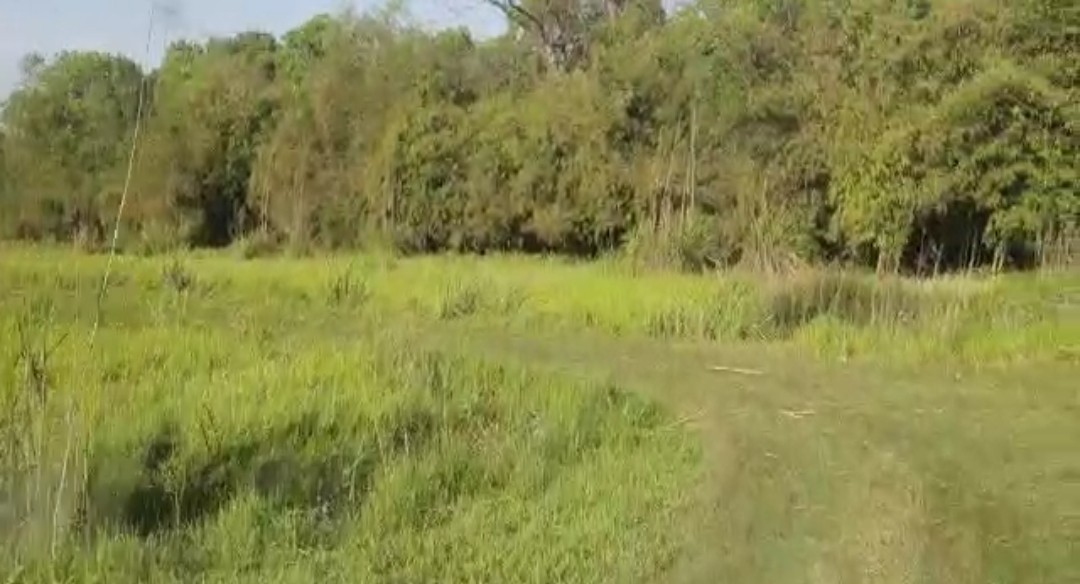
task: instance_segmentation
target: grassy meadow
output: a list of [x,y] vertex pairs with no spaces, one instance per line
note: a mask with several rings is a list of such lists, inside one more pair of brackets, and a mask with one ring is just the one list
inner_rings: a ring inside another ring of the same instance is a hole
[[3,247],[0,261],[0,581],[415,582],[1076,582],[1080,577],[1080,274],[1072,272],[953,277],[917,281],[820,270],[770,277],[735,272],[696,276],[641,270],[616,260],[584,263],[522,257],[397,257],[382,255],[247,260],[229,252],[116,258],[107,295],[98,293],[107,258],[42,248]]

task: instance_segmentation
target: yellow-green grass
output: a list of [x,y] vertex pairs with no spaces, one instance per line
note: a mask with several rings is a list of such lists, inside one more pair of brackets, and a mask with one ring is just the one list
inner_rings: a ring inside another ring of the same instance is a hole
[[[1080,579],[1080,461],[1075,445],[1080,442],[1080,406],[1076,383],[1080,368],[1067,362],[1030,363],[945,373],[934,362],[918,367],[862,361],[843,364],[816,360],[798,346],[726,345],[607,338],[601,335],[476,333],[466,349],[580,376],[611,380],[668,404],[699,433],[705,453],[705,476],[693,520],[683,524],[696,536],[675,576],[662,581],[785,583],[818,582],[1036,582],[1067,583]],[[718,364],[762,372],[757,376],[710,369]]]
[[[515,257],[429,257],[402,259],[386,256],[342,256],[314,259],[272,259],[241,261],[223,254],[191,254],[166,258],[119,257],[114,287],[133,285],[145,290],[180,288],[182,298],[199,297],[217,309],[253,312],[265,309],[286,318],[313,319],[331,309],[366,313],[369,317],[392,321],[467,320],[513,330],[597,331],[612,335],[711,341],[789,342],[828,358],[868,357],[912,364],[930,360],[977,366],[1037,360],[1080,361],[1080,273],[953,277],[921,281],[824,270],[767,278],[737,272],[698,276],[661,272],[638,272],[616,262],[584,263]],[[106,264],[101,256],[72,258],[66,253],[10,248],[0,258],[0,269],[10,281],[26,280],[43,288],[80,290],[83,303],[93,302],[95,284]],[[114,293],[109,299],[113,306],[124,301]],[[158,296],[139,296],[142,303]]]
[[[16,537],[25,579],[317,581],[1072,582],[1080,578],[1080,426],[1077,275],[1065,273],[912,281],[821,270],[768,279],[745,273],[697,276],[634,271],[617,263],[578,264],[554,259],[372,256],[244,261],[222,254],[118,259],[95,348],[86,347],[104,258],[25,248],[0,250],[0,305],[6,329],[0,357],[13,363],[19,318],[52,336],[69,330],[52,364],[47,426],[24,429],[45,436],[48,467],[40,484],[56,486],[67,441],[66,412],[78,421],[66,485],[87,485],[94,512],[83,517],[65,496],[58,515],[46,488]],[[152,530],[124,510],[133,492],[155,490],[175,503]],[[205,510],[182,493],[201,492],[223,471],[226,495]],[[25,371],[9,367],[4,387],[27,389]],[[159,472],[145,459],[155,447],[172,452]],[[338,475],[324,496],[326,468],[355,470]],[[66,536],[50,551],[54,522]],[[759,371],[761,376],[715,369],[716,365]]]
[[292,299],[290,274],[270,273],[282,289],[260,286],[215,264],[188,283],[165,263],[120,266],[93,348],[89,347],[95,292],[82,260],[44,255],[35,267],[5,265],[0,286],[2,463],[0,467],[0,573],[20,581],[536,581],[638,581],[650,579],[674,562],[683,534],[677,523],[695,481],[697,448],[689,435],[654,404],[603,382],[580,381],[418,347],[406,337],[319,299],[323,322],[336,328],[311,328],[292,310],[312,310],[315,301]]

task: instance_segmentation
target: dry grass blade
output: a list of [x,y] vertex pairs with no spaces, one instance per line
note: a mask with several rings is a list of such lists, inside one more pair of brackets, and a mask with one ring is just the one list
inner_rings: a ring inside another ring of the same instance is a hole
[[710,366],[709,370],[714,372],[723,373],[730,373],[751,376],[761,376],[765,374],[763,371],[751,369],[727,366]]

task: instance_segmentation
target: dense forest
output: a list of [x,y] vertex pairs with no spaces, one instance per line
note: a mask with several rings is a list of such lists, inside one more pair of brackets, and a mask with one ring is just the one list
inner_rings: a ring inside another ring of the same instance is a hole
[[659,0],[477,0],[503,12],[510,26],[499,38],[477,40],[464,30],[426,31],[394,11],[318,16],[280,37],[258,32],[171,45],[158,69],[147,72],[123,56],[91,52],[26,57],[23,84],[5,101],[0,119],[0,237],[100,245],[110,238],[133,152],[129,197],[120,225],[124,250],[152,252],[184,247],[242,245],[258,249],[321,250],[389,246],[406,253],[520,251],[590,256],[620,250],[642,260],[695,268],[740,264],[767,269],[796,262],[844,262],[883,270],[934,271],[979,266],[1030,266],[1077,250],[1080,224],[1080,11],[1073,0],[697,0],[666,11]]

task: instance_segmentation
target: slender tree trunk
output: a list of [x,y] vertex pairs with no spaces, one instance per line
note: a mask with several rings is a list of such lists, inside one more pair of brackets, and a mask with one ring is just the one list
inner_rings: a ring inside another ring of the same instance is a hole
[[684,224],[688,221],[691,214],[696,207],[696,146],[698,129],[696,99],[691,103],[691,117],[689,163],[687,182],[688,186],[688,195],[689,199],[688,204],[684,210]]

